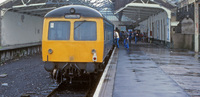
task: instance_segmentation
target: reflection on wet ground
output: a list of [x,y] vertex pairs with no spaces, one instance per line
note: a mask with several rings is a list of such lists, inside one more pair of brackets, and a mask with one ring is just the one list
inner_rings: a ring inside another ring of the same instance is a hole
[[[141,59],[140,56],[135,56],[139,58],[137,59],[129,59],[132,60],[153,60],[158,66],[158,68],[160,68],[168,75],[181,87],[192,97],[200,97],[200,62],[199,55],[191,51],[182,49],[169,49],[163,46],[161,46],[153,44],[143,44],[145,43],[137,45],[132,45],[131,48],[129,57],[130,56],[133,55],[130,53],[137,53],[138,51],[142,52],[147,55],[149,59]],[[137,71],[138,70],[133,70],[133,72]],[[137,63],[134,63],[134,64],[138,64]],[[139,64],[141,64],[142,63],[138,63]]]
[[[165,55],[169,55],[170,51],[168,52],[166,48],[161,46],[158,46],[150,44],[144,44],[140,43],[136,45],[132,44],[130,50],[128,51],[122,46],[120,46],[119,50],[119,54],[116,73],[115,80],[114,90],[113,93],[113,97],[189,97],[189,96],[184,90],[181,86],[180,86],[173,80],[168,76],[170,75],[165,73],[159,66],[163,66],[156,63],[156,59],[159,59],[159,57],[155,59],[155,57],[152,57],[151,54],[154,56],[160,55],[159,56]],[[169,63],[167,59],[163,62]],[[168,58],[166,57],[162,57],[166,59]]]

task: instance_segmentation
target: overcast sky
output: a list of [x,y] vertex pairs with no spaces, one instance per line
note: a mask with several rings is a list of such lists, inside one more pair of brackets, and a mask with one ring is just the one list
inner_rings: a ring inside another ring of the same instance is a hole
[[[182,0],[180,0],[167,0],[170,1],[177,1],[175,2],[180,1]],[[1,3],[7,0],[0,0],[0,4]],[[93,2],[97,0],[91,0]],[[103,0],[99,0],[101,1]]]
[[1,3],[5,1],[7,0],[0,0],[0,4]]

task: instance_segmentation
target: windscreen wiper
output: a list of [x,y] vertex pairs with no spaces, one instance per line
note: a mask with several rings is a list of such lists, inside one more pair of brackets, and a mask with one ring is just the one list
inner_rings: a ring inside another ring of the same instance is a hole
[[84,23],[87,21],[85,20],[83,21],[81,22],[83,23],[81,23],[76,27],[73,29],[75,30],[79,27]]

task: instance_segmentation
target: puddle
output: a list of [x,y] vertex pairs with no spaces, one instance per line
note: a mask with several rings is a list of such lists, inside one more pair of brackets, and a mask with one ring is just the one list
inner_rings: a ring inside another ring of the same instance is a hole
[[171,52],[188,52],[190,50],[184,49],[170,49]]
[[151,59],[139,58],[141,59],[138,58],[136,59],[129,59],[130,61],[139,60],[149,60]]
[[137,69],[133,69],[132,72],[144,72],[141,70]]
[[159,68],[157,67],[148,67],[151,68]]
[[190,72],[186,73],[188,74],[184,74],[187,76],[191,76],[200,77],[200,73]]
[[111,80],[107,78],[108,79],[104,79],[104,83],[105,83]]
[[173,75],[182,76],[187,76],[200,77],[200,73],[188,72],[185,74],[179,74],[169,73],[169,75]]
[[144,62],[133,62],[133,64],[144,64]]
[[180,63],[168,63],[168,65],[184,65],[186,64]]
[[[199,94],[200,92],[200,90],[192,89],[184,89],[184,91],[195,94]],[[191,96],[194,97],[200,97],[200,95],[194,95],[196,96]]]

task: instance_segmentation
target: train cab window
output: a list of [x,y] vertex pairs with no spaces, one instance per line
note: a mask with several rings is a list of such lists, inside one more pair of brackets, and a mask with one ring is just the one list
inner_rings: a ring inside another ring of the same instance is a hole
[[69,40],[70,38],[70,22],[66,21],[51,21],[49,24],[48,41],[49,40]]
[[89,41],[87,40],[92,41],[97,40],[97,33],[96,26],[96,22],[86,21],[81,21],[79,22],[80,21],[74,23],[74,40],[82,40]]

